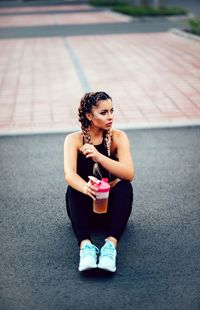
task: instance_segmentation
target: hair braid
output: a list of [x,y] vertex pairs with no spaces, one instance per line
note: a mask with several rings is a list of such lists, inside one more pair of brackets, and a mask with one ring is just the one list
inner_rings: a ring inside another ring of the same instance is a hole
[[[90,133],[89,132],[90,122],[86,116],[86,113],[90,113],[94,105],[95,106],[96,106],[98,101],[101,100],[105,100],[110,99],[112,100],[110,96],[106,93],[101,91],[102,92],[93,92],[87,93],[81,98],[80,105],[78,109],[78,112],[79,120],[81,123],[81,127],[85,142],[91,144],[92,144],[91,139]],[[107,133],[105,139],[107,140],[106,144],[107,150],[109,155],[110,154],[111,136],[110,130],[108,135]]]
[[82,126],[81,127],[84,138],[85,143],[87,143],[92,144],[91,139],[91,137],[89,133],[89,130],[86,130],[86,128]]
[[81,123],[81,127],[85,142],[86,143],[92,144],[91,142],[91,138],[89,132],[90,121],[87,119],[86,114],[87,113],[91,111],[93,105],[91,101],[91,100],[93,93],[86,93],[81,99],[79,108],[78,110],[79,120]]
[[106,132],[105,137],[105,145],[107,149],[108,156],[110,157],[111,153],[111,149],[112,135],[112,128]]

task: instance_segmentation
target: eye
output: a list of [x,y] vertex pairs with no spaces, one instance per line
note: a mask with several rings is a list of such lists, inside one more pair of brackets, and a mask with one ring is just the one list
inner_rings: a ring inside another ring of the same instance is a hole
[[[105,115],[109,113],[109,111],[107,110],[105,110],[99,113],[102,115]],[[113,107],[110,111],[110,112],[112,115],[114,111]]]

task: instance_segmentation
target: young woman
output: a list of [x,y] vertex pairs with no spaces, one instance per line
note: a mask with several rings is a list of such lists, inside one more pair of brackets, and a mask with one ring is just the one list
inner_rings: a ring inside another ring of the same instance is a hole
[[[96,92],[94,93],[86,93],[80,102],[79,111],[79,120],[81,124],[81,131],[67,135],[64,145],[64,171],[65,179],[68,184],[66,196],[66,202],[67,212],[80,247],[80,254],[79,271],[88,270],[94,268],[100,268],[112,272],[116,272],[116,248],[131,213],[133,200],[133,192],[131,182],[134,176],[134,169],[128,137],[122,130],[112,129],[113,117],[113,106],[111,97],[106,92]],[[108,209],[107,214],[95,214],[92,208],[93,200],[95,200],[97,188],[94,184],[88,177],[93,175],[99,179],[104,178],[108,178],[111,189],[109,194]],[[106,223],[107,227],[107,237],[104,245],[100,250],[92,243],[91,234],[91,228],[93,223],[95,225],[99,223]]]

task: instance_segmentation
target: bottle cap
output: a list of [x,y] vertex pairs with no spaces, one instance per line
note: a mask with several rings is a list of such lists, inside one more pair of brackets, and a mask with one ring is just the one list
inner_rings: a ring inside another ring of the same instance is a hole
[[91,181],[93,185],[94,185],[98,188],[98,192],[108,192],[110,189],[110,185],[108,183],[108,178],[102,178],[102,180],[100,180],[93,176],[88,176],[88,177]]
[[106,181],[105,182],[103,178],[101,182],[100,180],[100,184],[98,184],[98,192],[108,192],[110,189],[110,185],[108,184],[108,180]]

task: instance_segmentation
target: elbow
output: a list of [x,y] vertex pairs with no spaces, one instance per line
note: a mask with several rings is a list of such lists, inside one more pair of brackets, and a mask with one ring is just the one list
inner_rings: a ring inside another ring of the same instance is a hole
[[128,171],[127,173],[126,180],[131,182],[132,180],[133,182],[134,176],[135,178],[134,171]]
[[122,171],[121,172],[118,176],[120,178],[124,180],[126,180],[130,182],[133,180],[134,176],[134,169],[132,167],[128,167],[128,166]]
[[68,183],[68,180],[66,175],[64,173],[64,178],[67,183]]
[[126,180],[131,182],[132,180],[133,182],[134,177],[135,176],[131,175],[127,177]]
[[70,180],[69,175],[66,171],[64,174],[64,178],[67,183],[69,183],[69,178]]
[[75,175],[74,171],[69,170],[65,170],[64,173],[64,178],[68,185],[70,185],[73,181],[73,179]]

